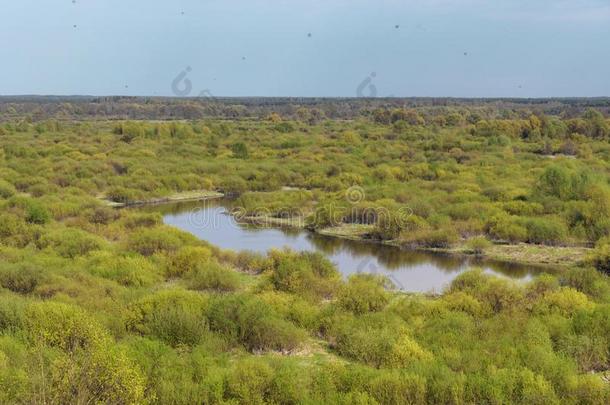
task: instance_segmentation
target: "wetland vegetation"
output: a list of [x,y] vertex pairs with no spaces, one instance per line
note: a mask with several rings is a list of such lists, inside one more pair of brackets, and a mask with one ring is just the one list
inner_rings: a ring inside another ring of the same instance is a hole
[[[247,107],[237,116],[166,121],[100,120],[49,117],[44,105],[39,116],[3,106],[0,128],[0,403],[314,404],[520,403],[525,404],[571,403],[604,404],[610,402],[610,122],[605,114],[594,108],[548,110],[529,105],[507,108],[475,104],[415,107],[364,103],[341,120],[315,106],[285,107],[250,115]],[[276,249],[262,253],[223,248],[163,222],[162,209],[116,209],[107,204],[190,198],[216,193],[231,196],[240,217],[301,226],[317,233],[390,244],[406,249],[427,249],[523,263],[551,265],[549,273],[537,272],[528,281],[518,282],[473,268],[458,275],[437,295],[402,293],[382,274],[355,274],[346,278],[322,252]]]

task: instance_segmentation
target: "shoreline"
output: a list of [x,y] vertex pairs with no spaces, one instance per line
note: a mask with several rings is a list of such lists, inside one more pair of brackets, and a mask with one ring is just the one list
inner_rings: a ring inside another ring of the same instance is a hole
[[378,240],[364,238],[362,231],[371,227],[366,225],[352,225],[346,224],[336,227],[325,228],[316,230],[310,230],[305,227],[303,218],[288,219],[268,217],[244,217],[240,220],[256,225],[264,226],[296,228],[321,235],[360,242],[377,244],[395,247],[400,249],[407,250],[441,254],[471,258],[487,261],[493,261],[508,264],[534,266],[543,269],[564,269],[583,264],[592,249],[581,247],[560,247],[522,243],[516,244],[494,244],[480,254],[473,254],[462,244],[448,248],[412,247],[402,245],[398,240]]
[[109,206],[115,208],[120,208],[167,204],[180,202],[197,201],[218,199],[226,197],[223,193],[210,191],[202,191],[198,192],[191,192],[174,194],[166,197],[162,197],[145,200],[131,201],[126,203],[114,202],[100,196],[99,199],[105,202]]

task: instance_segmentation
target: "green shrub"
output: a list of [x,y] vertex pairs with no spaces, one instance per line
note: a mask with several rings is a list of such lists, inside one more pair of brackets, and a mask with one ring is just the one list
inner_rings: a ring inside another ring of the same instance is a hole
[[403,358],[399,352],[402,345],[401,339],[405,334],[405,324],[396,316],[381,312],[367,314],[359,318],[336,318],[331,320],[333,325],[331,330],[326,331],[327,339],[334,342],[333,346],[339,354],[348,358],[362,362],[373,367],[389,366],[396,365],[401,366],[405,364],[398,364]]
[[79,229],[73,228],[58,228],[48,233],[41,238],[40,247],[45,248],[50,247],[60,255],[67,258],[73,258],[85,255],[92,251],[97,250],[103,247],[105,243],[102,239]]
[[222,266],[216,262],[210,262],[200,265],[189,275],[187,283],[189,289],[202,291],[207,290],[221,291],[224,292],[237,290],[239,287],[239,278],[236,272]]
[[468,250],[474,254],[479,255],[483,254],[486,249],[492,246],[491,242],[490,242],[483,236],[478,236],[470,239],[466,242],[466,246]]
[[25,312],[25,329],[30,340],[35,343],[42,343],[69,352],[74,352],[79,349],[89,349],[99,345],[109,337],[100,324],[81,308],[71,305],[49,301],[32,303],[27,306]]
[[588,299],[586,295],[574,289],[567,287],[558,290],[549,292],[543,296],[542,300],[538,304],[538,311],[545,313],[548,312],[557,312],[564,316],[570,316],[579,310],[588,310],[593,309],[594,305]]
[[368,392],[381,404],[391,404],[395,405],[404,404],[422,404],[426,403],[426,392],[427,388],[425,379],[421,376],[405,374],[385,372],[367,383]]
[[162,224],[162,217],[160,213],[131,212],[131,210],[125,214],[123,210],[121,222],[127,229],[144,228],[151,228]]
[[208,328],[208,322],[206,315],[208,303],[204,296],[194,292],[179,290],[170,290],[156,293],[142,298],[132,306],[127,321],[128,328],[145,336],[153,336],[173,346],[182,344],[189,345],[196,345],[204,338]]
[[597,270],[606,274],[610,276],[610,238],[605,238],[597,242],[595,249],[590,258],[593,265]]
[[179,231],[169,227],[157,227],[155,228],[149,228],[139,229],[130,235],[127,244],[128,249],[139,253],[145,256],[150,256],[156,253],[164,252],[169,253],[175,252],[183,245],[184,241]]
[[249,360],[245,360],[236,364],[227,378],[227,393],[230,398],[235,399],[237,403],[251,405],[260,405],[268,403],[268,394],[271,389],[274,373],[272,368],[264,362]]
[[232,145],[231,149],[233,154],[233,157],[240,159],[247,159],[249,154],[248,153],[247,145],[242,142],[238,142],[238,143]]
[[51,214],[44,206],[40,201],[34,199],[22,197],[14,197],[9,201],[10,206],[15,207],[22,209],[24,213],[24,217],[27,222],[34,224],[45,224],[49,222],[51,218]]
[[405,245],[415,247],[440,248],[448,248],[455,244],[460,239],[455,229],[440,229],[436,230],[432,229],[423,229],[418,231],[401,234],[401,240]]
[[145,380],[138,369],[122,350],[111,343],[106,343],[98,347],[70,356],[63,356],[56,359],[51,364],[48,399],[49,403],[73,403],[77,401],[81,403],[97,403],[130,404],[145,403]]
[[16,191],[14,186],[10,183],[2,179],[0,179],[0,198],[7,199],[8,199],[15,195]]
[[249,251],[241,251],[236,254],[231,262],[238,268],[242,271],[255,274],[259,274],[267,270],[271,270],[273,266],[273,261],[272,259],[261,254]]
[[42,271],[39,267],[27,263],[15,264],[17,265],[0,264],[0,286],[20,294],[28,294],[34,291],[37,286],[44,278]]
[[461,311],[469,314],[473,316],[482,316],[485,312],[485,307],[479,300],[472,296],[468,294],[461,291],[457,291],[449,294],[445,294],[442,299],[445,304],[446,304],[447,308],[453,311]]
[[26,301],[22,298],[16,295],[10,294],[2,294],[0,297],[0,332],[5,333],[14,333],[23,327],[25,320]]
[[527,239],[529,243],[555,245],[565,243],[569,234],[566,226],[560,218],[531,218],[526,221],[525,225],[527,229]]
[[304,338],[303,333],[288,322],[280,318],[271,307],[258,298],[245,295],[231,295],[224,297],[219,297],[213,301],[209,313],[211,329],[229,338],[242,344],[250,351],[278,350],[283,351],[295,350]]
[[379,215],[376,224],[374,234],[377,237],[382,240],[392,240],[397,239],[400,235],[403,228],[403,218],[398,214],[390,212],[391,211],[384,210],[383,215]]
[[181,248],[174,255],[170,257],[166,272],[168,277],[180,277],[193,272],[201,265],[203,265],[210,261],[212,253],[209,248],[197,246],[186,246]]
[[33,400],[30,377],[23,364],[27,359],[27,348],[22,340],[10,335],[4,335],[0,336],[0,403],[10,404]]
[[141,194],[134,190],[121,187],[114,187],[107,190],[106,194],[106,198],[111,201],[124,204],[132,203],[139,200],[141,198]]
[[88,221],[95,224],[99,224],[106,225],[115,220],[120,216],[119,212],[115,209],[107,207],[97,207],[90,210],[85,214]]
[[104,252],[94,257],[89,270],[94,275],[115,281],[120,284],[129,287],[140,287],[149,286],[160,279],[159,271],[155,265],[148,259],[140,256],[118,256]]
[[329,260],[319,253],[315,253],[305,252],[297,253],[289,251],[271,251],[269,255],[273,262],[272,269],[270,276],[270,281],[272,285],[276,290],[294,293],[306,298],[317,300],[331,297],[335,292],[340,283],[341,279],[340,274]]
[[474,297],[495,313],[516,308],[523,303],[524,291],[509,280],[499,278],[484,274],[480,269],[474,269],[465,272],[456,277],[451,283],[448,292],[452,293],[457,292],[463,292]]
[[608,277],[592,268],[572,268],[561,273],[560,280],[561,284],[567,286],[571,287],[594,298],[603,302],[610,302],[610,284],[608,281]]
[[488,221],[486,226],[490,235],[498,239],[514,243],[517,242],[523,242],[527,241],[528,231],[526,227],[519,224],[516,218],[505,215],[498,215],[493,217]]
[[389,301],[389,295],[386,291],[389,281],[386,277],[367,274],[358,274],[351,276],[346,284],[341,287],[338,294],[337,302],[340,307],[357,314],[361,314],[383,310]]

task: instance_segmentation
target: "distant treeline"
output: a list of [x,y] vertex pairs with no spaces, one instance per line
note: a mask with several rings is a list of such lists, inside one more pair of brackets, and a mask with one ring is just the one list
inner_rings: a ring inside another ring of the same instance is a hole
[[208,118],[238,119],[243,118],[263,118],[274,112],[288,119],[297,119],[313,122],[325,119],[353,119],[364,116],[372,116],[377,110],[417,109],[420,114],[430,117],[452,113],[474,112],[482,119],[501,119],[524,118],[541,113],[568,118],[580,116],[586,109],[594,108],[606,115],[610,115],[610,97],[594,98],[519,99],[513,98],[478,99],[452,98],[263,98],[259,97],[241,98],[208,97],[204,98],[126,97],[121,96],[105,97],[79,96],[2,96],[0,100],[0,122],[22,119],[34,122],[48,119],[69,120],[109,119],[114,120],[190,120]]

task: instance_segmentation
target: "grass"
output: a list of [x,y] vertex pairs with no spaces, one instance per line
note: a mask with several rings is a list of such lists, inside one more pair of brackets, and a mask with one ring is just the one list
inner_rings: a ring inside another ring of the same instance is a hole
[[316,232],[323,235],[356,240],[363,240],[367,234],[368,234],[374,229],[374,225],[354,224],[340,224],[342,225],[321,229]]
[[591,249],[580,247],[560,247],[526,244],[522,243],[517,245],[494,245],[486,249],[483,254],[484,257],[489,257],[497,260],[523,263],[540,264],[565,267],[575,266],[584,262]]
[[135,201],[127,203],[113,202],[102,197],[108,206],[115,207],[120,207],[138,205],[149,205],[174,202],[213,199],[224,197],[224,194],[215,191],[205,190],[196,190],[192,191],[188,191],[176,193],[168,196],[139,201]]

